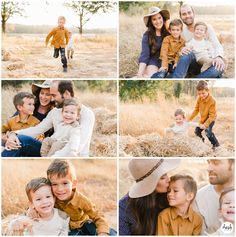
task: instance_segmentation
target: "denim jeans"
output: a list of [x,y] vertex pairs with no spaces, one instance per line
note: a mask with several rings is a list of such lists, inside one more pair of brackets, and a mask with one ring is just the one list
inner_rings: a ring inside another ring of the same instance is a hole
[[[97,235],[97,231],[96,226],[93,221],[88,221],[86,222],[85,222],[81,228],[79,228],[72,230],[67,234],[71,236],[75,235],[73,236],[84,235]],[[109,235],[113,236],[117,235],[117,233],[114,229],[110,228],[109,231]]]
[[[191,70],[194,64],[197,65],[196,60],[193,52],[192,52],[187,55],[183,55],[181,56],[173,74],[172,73],[172,78],[184,78],[188,75],[187,74],[189,71],[194,72],[194,70]],[[213,66],[212,66],[205,71],[195,76],[197,78],[219,78],[222,76],[223,72],[224,71],[219,71]],[[200,70],[199,71],[200,73]]]
[[152,78],[170,78],[170,75],[174,72],[173,65],[174,64],[169,64],[168,67],[168,71],[163,71],[154,73],[151,77]]
[[54,48],[54,52],[53,57],[58,58],[59,56],[59,51],[61,55],[61,61],[63,65],[63,68],[67,68],[67,61],[66,57],[65,48],[61,48],[61,47],[59,48]]
[[[219,146],[219,143],[215,135],[212,130],[215,122],[212,122],[206,130],[205,128],[205,132],[207,137],[213,146]],[[204,130],[199,127],[196,127],[195,132],[195,134],[199,137],[204,141],[204,137],[203,139],[202,132]]]
[[2,157],[40,157],[40,154],[41,142],[29,136],[23,135],[17,135],[18,138],[21,144],[21,148],[20,148],[16,150],[12,150],[8,151],[9,150],[4,150],[2,153]]

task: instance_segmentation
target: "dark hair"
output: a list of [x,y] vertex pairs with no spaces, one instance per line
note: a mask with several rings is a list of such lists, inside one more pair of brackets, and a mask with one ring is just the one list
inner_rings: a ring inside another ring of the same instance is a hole
[[74,97],[74,95],[73,82],[69,80],[61,80],[60,82],[59,80],[58,86],[58,90],[61,95],[62,95],[66,92],[64,91],[68,91],[70,93],[71,97]]
[[181,20],[179,19],[174,19],[170,22],[169,26],[169,30],[170,30],[172,26],[181,26],[181,31],[183,28],[183,24]]
[[187,175],[186,175],[177,174],[172,176],[171,175],[170,182],[174,182],[179,180],[183,181],[183,187],[185,192],[188,193],[193,193],[194,195],[193,200],[192,198],[191,203],[194,199],[196,195],[197,191],[197,184],[195,180],[191,176]]
[[28,182],[25,188],[26,193],[28,198],[28,200],[32,202],[31,192],[35,192],[40,188],[44,186],[50,186],[51,188],[50,183],[48,179],[43,177],[38,177],[40,178],[36,178],[29,181],[31,182]]
[[68,175],[70,176],[71,180],[72,181],[76,180],[76,175],[74,167],[68,160],[59,159],[55,159],[49,166],[47,170],[47,175],[48,179],[55,175],[58,177],[63,177],[63,178]]
[[202,80],[200,81],[199,81],[196,87],[196,88],[198,91],[203,90],[209,90],[209,89],[207,81]]
[[221,193],[219,200],[219,209],[223,208],[222,207],[223,198],[226,194],[230,192],[234,192],[236,190],[234,188],[230,188],[225,190]]
[[[147,32],[148,36],[148,41],[150,50],[152,55],[154,55],[155,54],[157,50],[156,33],[155,27],[153,25],[151,21],[151,15],[148,20],[147,26],[148,28]],[[168,20],[164,18],[161,12],[160,13],[163,19],[163,25],[161,29],[161,35],[162,39],[170,34],[166,28],[165,23]]]
[[182,4],[184,5],[180,6],[179,10],[179,14],[181,18],[181,8],[183,8],[189,6],[194,14],[194,10],[193,7],[188,4]]
[[157,221],[157,217],[158,215],[161,211],[169,206],[167,199],[167,193],[156,193],[156,191],[155,191],[149,195],[143,197],[137,198],[129,198],[128,200],[127,211],[131,212],[135,220],[135,224],[131,231],[132,236],[133,235],[155,235],[156,231]]
[[22,106],[24,103],[23,99],[25,98],[34,99],[35,99],[34,95],[28,92],[20,92],[16,94],[13,99],[13,103],[17,111],[18,111],[18,110],[17,106],[20,105]]

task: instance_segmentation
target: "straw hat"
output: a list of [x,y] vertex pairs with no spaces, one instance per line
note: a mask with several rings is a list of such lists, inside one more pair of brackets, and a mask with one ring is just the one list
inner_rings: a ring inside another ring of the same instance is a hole
[[44,81],[42,84],[35,84],[37,83],[32,84],[32,92],[36,97],[39,93],[39,89],[40,91],[43,87],[43,89],[47,89],[50,88],[51,84],[51,81],[49,80]]
[[166,20],[170,19],[170,14],[168,10],[161,10],[160,8],[156,7],[152,6],[154,7],[149,8],[149,13],[143,17],[144,22],[147,27],[147,25],[149,17],[155,15],[159,13],[161,13],[162,17],[163,15],[164,20]]
[[131,187],[129,190],[129,197],[134,198],[142,197],[146,196],[150,194],[154,191],[159,180],[161,176],[170,171],[174,169],[179,165],[180,161],[179,159],[132,159],[129,163],[128,168],[129,166],[129,170],[135,181],[135,182]]

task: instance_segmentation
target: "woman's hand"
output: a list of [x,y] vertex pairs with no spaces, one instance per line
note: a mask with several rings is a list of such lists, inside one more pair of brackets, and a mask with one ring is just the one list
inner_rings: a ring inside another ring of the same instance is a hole
[[17,150],[22,147],[21,146],[21,145],[19,140],[16,134],[12,132],[8,134],[8,136],[7,140],[5,144],[5,149],[8,150]]

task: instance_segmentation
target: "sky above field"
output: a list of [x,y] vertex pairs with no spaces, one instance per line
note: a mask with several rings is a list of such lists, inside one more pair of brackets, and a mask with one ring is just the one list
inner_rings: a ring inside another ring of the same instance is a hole
[[235,79],[219,79],[221,80],[217,79],[219,80],[215,80],[214,86],[217,87],[228,87],[235,88]]
[[209,6],[224,5],[222,6],[230,5],[234,5],[234,0],[188,0],[183,2],[193,5],[200,6]]
[[[66,2],[70,2],[70,0],[46,0],[32,0],[28,1],[30,5],[25,6],[25,17],[15,16],[9,19],[8,23],[28,25],[53,25],[57,24],[57,18],[61,15],[65,16],[67,20],[66,25],[68,27],[79,26],[78,19],[78,15],[75,14],[73,10],[68,8],[63,5]],[[90,21],[86,24],[84,28],[89,29],[95,29],[117,28],[117,14],[115,11],[108,13],[99,13],[93,16]],[[25,1],[20,1],[23,2]]]

